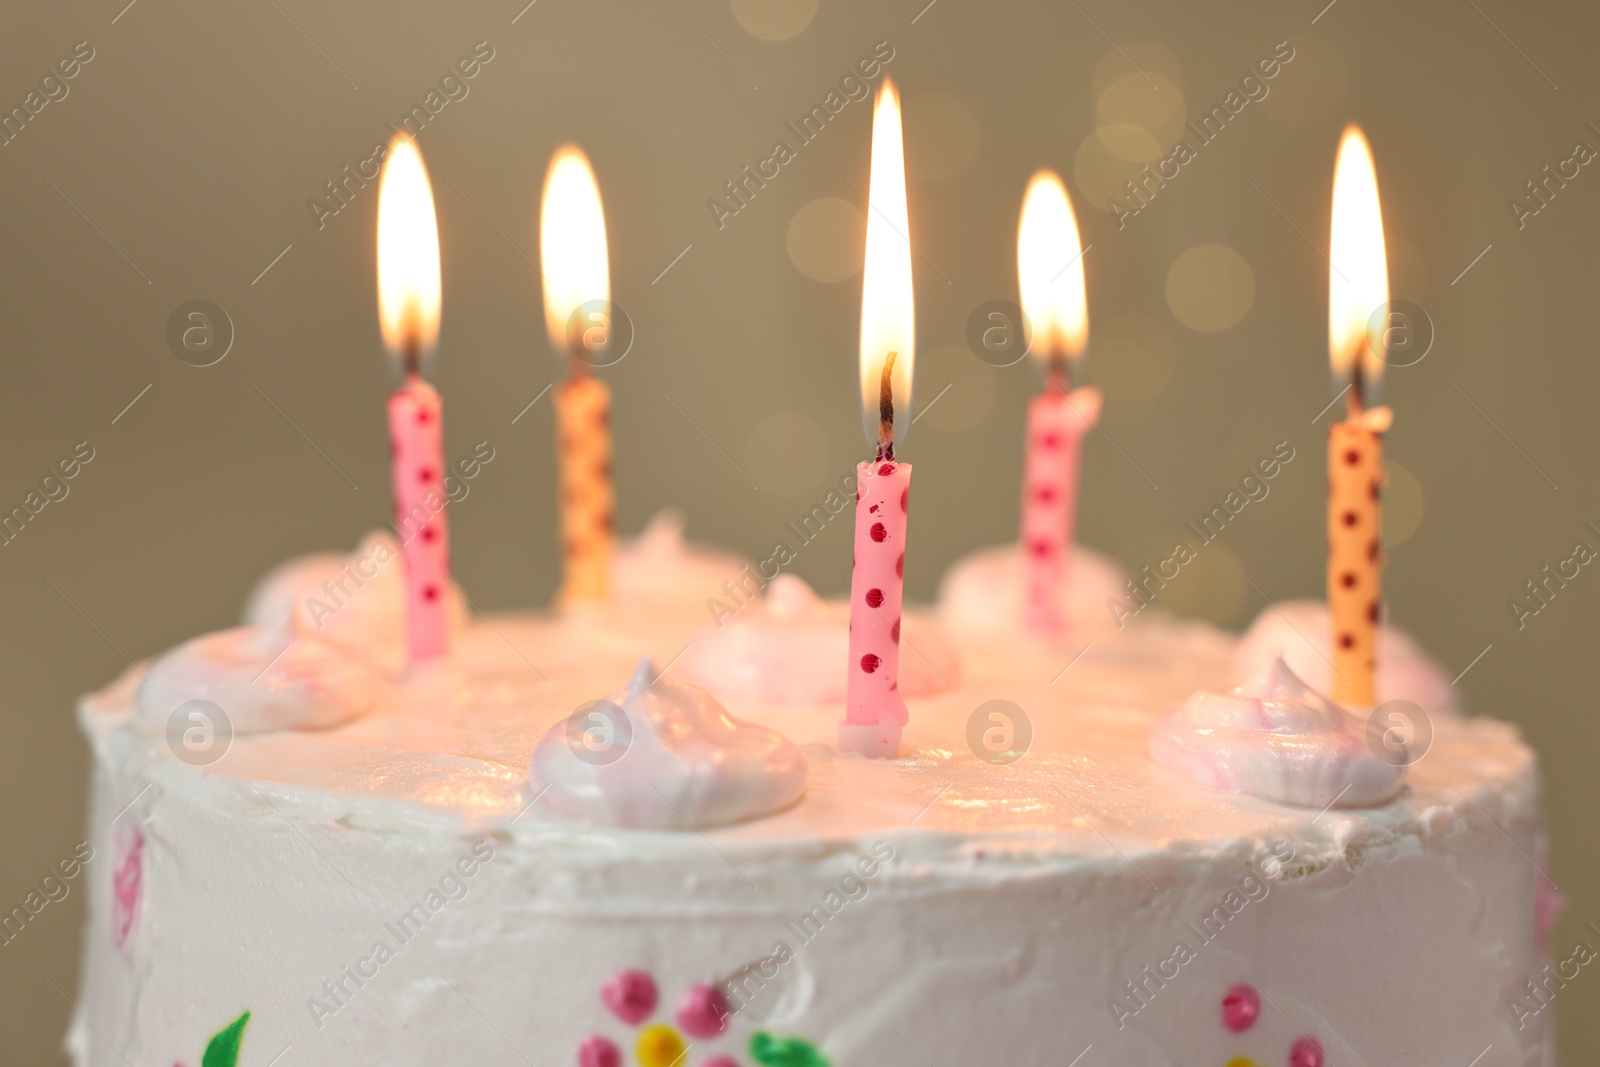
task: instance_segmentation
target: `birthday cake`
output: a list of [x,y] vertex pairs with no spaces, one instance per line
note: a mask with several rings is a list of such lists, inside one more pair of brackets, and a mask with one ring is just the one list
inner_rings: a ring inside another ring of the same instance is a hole
[[[908,721],[896,759],[872,759],[837,748],[847,616],[791,578],[711,623],[704,602],[743,570],[737,557],[696,550],[667,522],[616,555],[611,607],[473,618],[452,604],[449,656],[408,669],[397,614],[404,592],[393,545],[376,534],[352,555],[312,556],[273,571],[251,599],[244,626],[182,645],[83,699],[79,717],[95,751],[90,912],[78,1009],[67,1042],[76,1065],[280,1065],[492,1063],[729,1067],[912,1064],[1535,1064],[1553,1063],[1548,1013],[1536,995],[1555,898],[1543,874],[1535,759],[1511,725],[1459,715],[1438,670],[1404,634],[1385,635],[1379,697],[1414,710],[1397,742],[1300,680],[1320,604],[1267,610],[1245,640],[1150,610],[1128,624],[1054,642],[1000,624],[963,630],[908,611],[904,652]],[[941,614],[980,596],[960,575],[991,572],[990,597],[1015,604],[1017,573],[992,551],[956,569]],[[1115,565],[1091,556],[1084,572],[1115,589]]]
[[[915,322],[898,96],[885,83],[876,103],[863,280],[860,380],[864,428],[877,449],[824,505],[835,516],[856,502],[850,597],[830,602],[786,570],[785,545],[758,564],[689,544],[671,519],[614,546],[608,388],[587,371],[616,361],[602,210],[592,171],[576,149],[556,153],[540,220],[547,326],[572,357],[555,406],[565,580],[553,613],[482,615],[449,576],[446,496],[489,455],[444,465],[441,397],[421,376],[439,321],[438,234],[418,149],[397,139],[378,199],[379,318],[406,379],[388,403],[396,522],[353,552],[294,559],[261,581],[239,627],[190,640],[82,700],[79,717],[94,751],[89,914],[81,989],[67,1043],[77,1067],[307,1067],[516,1063],[586,1067],[840,1067],[928,1064],[1340,1067],[1553,1064],[1545,938],[1560,901],[1545,872],[1535,759],[1511,725],[1461,715],[1443,673],[1408,636],[1382,623],[1379,503],[1387,409],[1362,406],[1382,366],[1362,329],[1387,296],[1381,236],[1348,246],[1336,194],[1332,269],[1362,280],[1329,344],[1349,413],[1330,438],[1329,601],[1271,605],[1242,638],[1153,609],[1149,582],[1072,543],[1079,449],[1096,422],[1101,395],[1071,378],[1087,339],[1081,244],[1064,185],[1044,171],[1030,185],[1019,235],[1019,284],[1047,387],[1028,407],[1019,543],[958,562],[931,612],[902,604],[912,466],[894,452],[909,426]],[[1354,201],[1365,224],[1378,225],[1375,177],[1364,158],[1371,198]],[[1350,262],[1351,247],[1377,261],[1367,274]]]

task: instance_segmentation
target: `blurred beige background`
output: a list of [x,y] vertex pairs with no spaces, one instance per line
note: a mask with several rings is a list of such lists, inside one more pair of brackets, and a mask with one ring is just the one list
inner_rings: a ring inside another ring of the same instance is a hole
[[[0,107],[15,107],[80,40],[94,55],[0,151],[4,256],[0,258],[0,504],[18,504],[57,460],[88,440],[95,458],[0,554],[6,743],[0,750],[0,901],[7,909],[82,837],[87,755],[70,713],[75,696],[184,637],[233,622],[253,579],[290,553],[352,545],[388,511],[384,406],[392,375],[379,346],[373,283],[375,184],[321,224],[306,202],[359,162],[477,41],[494,55],[421,133],[441,216],[445,311],[436,379],[447,401],[450,454],[487,438],[498,454],[451,516],[458,577],[482,608],[544,605],[556,582],[549,401],[512,420],[552,379],[535,271],[537,194],[552,149],[578,138],[597,167],[609,217],[614,295],[635,320],[635,350],[605,375],[615,388],[620,528],[628,534],[667,504],[685,510],[691,535],[759,555],[864,449],[854,397],[859,248],[871,107],[853,102],[720,229],[707,204],[882,41],[904,96],[920,338],[918,396],[927,410],[902,452],[918,465],[918,514],[906,580],[926,600],[952,558],[1014,534],[1023,404],[1037,386],[1031,368],[991,369],[965,349],[966,320],[982,301],[1015,297],[1014,221],[1031,170],[1057,167],[1079,205],[1091,310],[1090,379],[1108,392],[1104,425],[1085,453],[1081,538],[1135,568],[1163,557],[1182,523],[1209,508],[1272,442],[1287,439],[1305,456],[1164,595],[1167,607],[1241,627],[1271,598],[1321,594],[1324,433],[1326,245],[1333,152],[1343,122],[1362,121],[1377,152],[1395,293],[1428,309],[1438,340],[1421,364],[1391,373],[1389,608],[1460,680],[1471,707],[1519,722],[1544,757],[1554,876],[1573,903],[1553,935],[1562,956],[1600,914],[1600,868],[1594,847],[1597,575],[1586,569],[1519,632],[1507,601],[1581,539],[1598,548],[1595,320],[1600,176],[1586,166],[1519,228],[1507,201],[1582,141],[1600,148],[1594,5],[1499,0],[1059,3],[793,0],[569,0],[325,5],[293,0],[10,4],[0,43]],[[0,949],[0,1063],[52,1064],[71,1009],[82,898],[76,891]],[[1121,229],[1103,201],[1282,41],[1295,56],[1200,156]],[[193,298],[225,308],[237,335],[225,359],[203,369],[178,360],[165,341],[169,314]],[[1581,976],[1557,1000],[1566,1063],[1600,1056],[1600,978]],[[831,532],[800,556],[795,571],[828,593],[845,586],[850,544]]]

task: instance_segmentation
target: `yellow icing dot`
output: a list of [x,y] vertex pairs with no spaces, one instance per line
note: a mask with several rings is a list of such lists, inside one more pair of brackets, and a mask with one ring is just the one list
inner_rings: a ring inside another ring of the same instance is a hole
[[688,1049],[682,1038],[669,1026],[658,1023],[645,1028],[640,1034],[636,1048],[636,1055],[642,1067],[678,1067]]
[[1256,1067],[1255,1062],[1248,1057],[1237,1057],[1228,1061],[1225,1067]]

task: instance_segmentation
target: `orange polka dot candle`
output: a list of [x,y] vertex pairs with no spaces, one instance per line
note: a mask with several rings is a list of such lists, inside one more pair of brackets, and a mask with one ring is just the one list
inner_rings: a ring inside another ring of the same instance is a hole
[[596,178],[582,150],[566,145],[555,153],[548,171],[542,199],[540,239],[546,325],[553,349],[568,354],[568,379],[554,391],[561,542],[565,575],[557,599],[564,606],[606,600],[614,539],[614,503],[609,387],[592,376],[592,366],[604,362],[612,340],[608,254],[604,215]]
[[909,410],[915,342],[913,287],[900,107],[894,85],[886,79],[878,94],[874,111],[859,356],[862,413],[869,440],[875,444],[876,457],[858,465],[845,717],[838,730],[839,748],[871,757],[892,758],[898,756],[902,730],[910,716],[899,690],[899,652],[911,466],[895,458],[896,414]]
[[1023,626],[1038,634],[1059,634],[1066,628],[1061,599],[1071,564],[1082,440],[1097,419],[1101,405],[1100,392],[1090,387],[1071,389],[1069,368],[1082,358],[1088,335],[1085,287],[1079,231],[1065,187],[1055,173],[1047,170],[1036,173],[1026,191],[1018,229],[1017,257],[1020,303],[1031,329],[1029,353],[1046,366],[1046,387],[1028,406],[1019,537],[1024,569],[1022,602]]
[[1381,324],[1389,298],[1384,235],[1373,156],[1361,131],[1353,125],[1345,130],[1339,149],[1334,184],[1330,247],[1329,353],[1335,386],[1340,386],[1346,402],[1346,418],[1329,427],[1328,559],[1327,582],[1332,641],[1333,699],[1351,706],[1373,706],[1378,631],[1382,610],[1381,490],[1383,479],[1382,436],[1393,420],[1388,407],[1366,407],[1383,376],[1382,339],[1370,336],[1375,315]]
[[560,531],[564,565],[564,580],[558,599],[563,604],[602,601],[609,595],[608,578],[614,540],[614,494],[611,476],[610,391],[606,384],[589,374],[574,374],[554,390],[560,501]]
[[377,273],[380,319],[385,345],[403,360],[405,381],[388,403],[396,535],[400,543],[404,574],[408,653],[412,663],[444,655],[448,650],[446,594],[450,581],[443,450],[442,409],[439,393],[420,376],[421,356],[437,342],[441,304],[441,283],[437,226],[431,187],[415,141],[397,136],[388,153],[378,197]]

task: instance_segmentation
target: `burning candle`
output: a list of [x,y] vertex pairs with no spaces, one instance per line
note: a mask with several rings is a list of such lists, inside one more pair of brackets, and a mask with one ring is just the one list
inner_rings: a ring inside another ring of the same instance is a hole
[[887,759],[896,756],[908,712],[898,688],[903,579],[911,466],[895,459],[896,413],[906,413],[911,397],[915,339],[911,257],[899,99],[891,81],[885,80],[876,99],[873,123],[859,355],[862,412],[869,442],[875,443],[876,457],[858,465],[845,716],[838,733],[839,749]]
[[614,495],[611,469],[610,390],[590,372],[611,346],[612,332],[607,245],[603,209],[595,177],[585,154],[576,147],[566,146],[556,152],[549,167],[542,197],[540,246],[547,331],[554,351],[567,353],[568,376],[554,391],[560,500],[560,529],[565,574],[557,602],[565,605],[605,600],[614,538]]
[[1376,639],[1381,610],[1380,488],[1383,480],[1382,435],[1391,425],[1392,414],[1387,407],[1368,408],[1383,373],[1382,339],[1370,336],[1374,316],[1386,309],[1389,297],[1385,247],[1374,162],[1363,133],[1353,124],[1345,130],[1339,147],[1334,183],[1330,247],[1329,352],[1335,387],[1342,385],[1347,407],[1346,419],[1330,426],[1328,461],[1329,484],[1327,584],[1333,646],[1334,700],[1361,707],[1373,705]]
[[1089,386],[1070,390],[1069,369],[1082,359],[1088,332],[1082,251],[1076,220],[1065,188],[1056,174],[1047,170],[1036,173],[1027,187],[1018,228],[1017,257],[1021,306],[1031,328],[1030,353],[1047,367],[1044,389],[1028,406],[1020,532],[1024,572],[1022,606],[1024,627],[1040,634],[1055,634],[1063,631],[1062,590],[1070,568],[1082,439],[1093,426],[1101,407],[1101,392]]
[[436,344],[439,328],[441,292],[438,232],[430,184],[419,152],[413,140],[397,136],[388,153],[378,197],[377,272],[380,321],[386,348],[403,361],[404,381],[388,402],[396,535],[401,545],[405,584],[409,659],[414,663],[448,652],[446,601],[449,573],[441,407],[440,394],[420,376],[421,357]]

